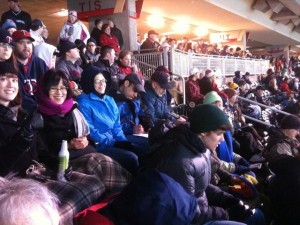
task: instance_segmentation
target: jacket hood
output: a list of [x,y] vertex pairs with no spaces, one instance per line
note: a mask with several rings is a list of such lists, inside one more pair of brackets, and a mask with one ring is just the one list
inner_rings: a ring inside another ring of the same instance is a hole
[[183,145],[191,151],[195,153],[196,154],[200,153],[204,153],[206,151],[206,147],[202,141],[195,133],[191,131],[189,125],[185,124],[181,125],[173,128],[166,133],[158,144],[159,145],[164,144],[162,143],[173,141],[175,140]]
[[109,90],[109,89],[111,85],[111,78],[110,73],[98,67],[91,65],[83,70],[81,77],[81,86],[84,93],[88,94],[93,93],[97,94],[97,93],[94,87],[94,79],[97,74],[102,73],[107,81],[106,86],[106,91]]
[[34,52],[35,56],[39,57],[39,58],[43,59],[49,69],[53,68],[55,67],[55,63],[52,62],[52,57],[55,51],[56,51],[56,47],[50,44],[45,43],[41,43],[41,44],[35,46],[34,48]]
[[109,210],[119,222],[124,222],[127,224],[142,225],[160,225],[164,224],[181,225],[190,224],[195,216],[197,208],[197,202],[195,197],[187,193],[179,183],[178,183],[172,178],[163,173],[161,173],[155,170],[146,170],[138,175],[121,193],[116,200],[109,204],[105,210]]

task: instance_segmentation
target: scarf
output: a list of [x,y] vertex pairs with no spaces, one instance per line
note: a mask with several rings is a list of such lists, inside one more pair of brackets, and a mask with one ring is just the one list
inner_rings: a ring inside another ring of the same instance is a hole
[[87,136],[90,132],[89,126],[88,125],[84,117],[80,111],[76,108],[72,111],[72,114],[75,128],[75,132],[79,138],[80,137]]
[[73,106],[73,99],[71,98],[65,100],[62,104],[58,104],[49,99],[49,98],[39,87],[38,90],[37,99],[38,107],[41,113],[49,116],[56,115],[60,115],[68,113],[72,108]]

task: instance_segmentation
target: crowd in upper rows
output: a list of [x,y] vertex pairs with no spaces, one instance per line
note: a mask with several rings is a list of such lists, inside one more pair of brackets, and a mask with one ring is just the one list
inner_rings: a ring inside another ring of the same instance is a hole
[[[25,29],[18,29],[11,34],[3,28],[0,33],[0,176],[6,176],[14,171],[17,176],[36,179],[57,196],[60,202],[58,208],[61,224],[71,224],[75,214],[108,197],[114,198],[103,209],[96,212],[94,216],[102,216],[116,224],[213,224],[217,225],[242,224],[266,224],[262,211],[254,206],[250,208],[241,201],[256,197],[254,189],[248,190],[247,186],[253,188],[256,181],[250,160],[255,154],[267,159],[275,172],[278,168],[282,154],[289,157],[282,158],[286,165],[297,160],[296,137],[300,128],[300,119],[296,116],[285,117],[281,122],[281,130],[266,149],[262,144],[262,137],[254,127],[248,125],[242,115],[237,98],[237,86],[250,81],[245,73],[245,80],[239,76],[227,89],[220,90],[215,82],[215,74],[213,70],[207,69],[200,80],[198,68],[192,68],[189,79],[186,83],[189,103],[193,102],[192,111],[187,117],[176,114],[170,106],[170,92],[175,84],[169,81],[172,74],[165,66],[158,66],[148,81],[138,69],[131,65],[130,51],[120,50],[120,42],[115,42],[116,36],[108,38],[115,43],[100,44],[101,48],[98,54],[95,50],[99,40],[89,37],[87,30],[78,31],[74,24],[79,23],[76,11],[69,11],[68,21],[62,30],[58,46],[55,47],[44,42],[37,33],[33,34]],[[69,167],[65,174],[66,181],[57,181],[58,154],[63,140],[67,140],[70,157]],[[297,225],[297,217],[289,210],[281,211],[278,206],[282,203],[273,197],[276,218],[280,221],[289,219]],[[0,198],[8,199],[7,191],[15,190],[10,181],[1,181]],[[2,216],[0,220],[9,221],[4,224],[18,224],[18,216]],[[8,1],[11,10],[3,15],[12,14],[19,8],[19,1]],[[31,31],[34,25],[36,30],[43,30],[44,26],[41,20],[33,20],[29,26]],[[7,212],[9,209],[0,203],[1,212]],[[57,224],[57,214],[51,212],[52,218]],[[245,177],[252,181],[253,185],[243,186],[249,183]],[[149,36],[156,35],[155,31],[149,31]],[[273,195],[282,190],[274,188]],[[287,142],[289,147],[283,146],[281,141]],[[41,169],[49,173],[36,173]],[[23,220],[28,215],[20,213]],[[5,185],[9,185],[12,189],[5,189]],[[23,11],[18,11],[20,15],[25,15]],[[21,20],[13,20],[18,25]],[[76,33],[81,35],[71,39]],[[111,30],[109,24],[105,30]],[[278,185],[283,180],[277,179]],[[49,205],[53,204],[52,196]],[[104,31],[101,35],[109,35]]]

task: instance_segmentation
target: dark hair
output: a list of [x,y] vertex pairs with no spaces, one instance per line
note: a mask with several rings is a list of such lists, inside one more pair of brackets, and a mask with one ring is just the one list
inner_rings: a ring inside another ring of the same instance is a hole
[[224,131],[231,130],[232,129],[232,125],[229,123],[230,124],[225,124],[220,126],[218,129]]
[[106,46],[101,47],[101,52],[100,50],[101,58],[107,57],[106,56],[107,54],[111,52],[113,48],[109,46],[106,45]]
[[69,81],[65,74],[61,71],[60,70],[50,69],[44,75],[42,79],[43,79],[43,83],[42,90],[49,98],[49,92],[51,87],[54,86],[58,85],[61,79],[62,79],[63,84],[66,88],[67,86],[67,99],[72,98],[72,91],[70,87]]
[[130,80],[125,78],[121,80],[119,80],[118,84],[120,88],[125,82],[126,81],[128,81],[130,85],[134,85],[134,83]]
[[108,25],[110,24],[106,23],[102,25],[101,30],[103,32],[105,32],[105,29],[110,26]]
[[31,30],[36,31],[42,26],[35,24],[31,24],[30,27]]
[[118,59],[122,59],[127,55],[131,55],[132,53],[131,52],[127,50],[124,50],[120,52],[118,57],[120,58]]

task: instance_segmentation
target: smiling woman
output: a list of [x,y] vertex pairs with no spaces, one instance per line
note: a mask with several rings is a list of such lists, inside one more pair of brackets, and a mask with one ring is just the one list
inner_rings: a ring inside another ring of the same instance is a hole
[[[38,91],[37,95],[38,101],[38,106],[43,118],[44,126],[42,129],[38,129],[42,140],[49,152],[49,156],[47,157],[48,165],[49,166],[56,168],[57,164],[55,162],[58,158],[58,154],[63,139],[68,141],[68,148],[70,155],[70,164],[74,171],[79,171],[86,174],[98,176],[103,182],[107,191],[116,190],[120,189],[125,185],[126,185],[130,177],[129,173],[122,168],[119,164],[107,156],[96,152],[96,150],[91,144],[88,138],[90,130],[85,119],[78,109],[76,104],[73,100],[72,91],[69,85],[69,81],[62,71],[52,70],[47,71],[43,78],[38,83]],[[112,178],[111,174],[114,174],[114,181]],[[111,173],[107,173],[106,171],[114,171]],[[55,159],[52,163],[50,159]]]
[[10,102],[14,100],[18,94],[19,87],[18,86],[18,81],[17,70],[14,68],[13,64],[6,62],[1,62],[0,65],[0,104],[5,106],[9,106]]

